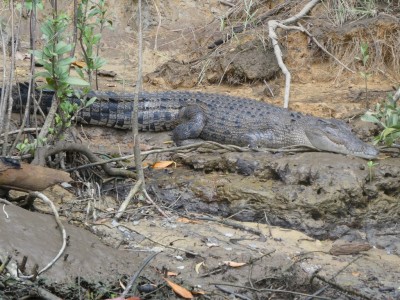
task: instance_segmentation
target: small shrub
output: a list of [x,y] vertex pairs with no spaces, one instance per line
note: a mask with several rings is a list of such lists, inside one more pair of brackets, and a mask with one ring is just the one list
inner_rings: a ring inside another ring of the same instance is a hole
[[360,118],[364,121],[370,122],[381,125],[383,129],[379,135],[374,138],[374,145],[380,142],[384,142],[386,145],[390,146],[397,141],[400,137],[400,106],[398,106],[397,101],[393,101],[393,96],[389,94],[387,101],[383,103],[376,104],[375,109],[367,112]]

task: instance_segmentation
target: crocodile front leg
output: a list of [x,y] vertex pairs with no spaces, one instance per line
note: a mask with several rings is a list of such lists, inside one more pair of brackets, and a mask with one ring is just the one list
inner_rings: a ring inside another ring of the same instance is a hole
[[178,146],[181,145],[184,140],[190,139],[194,139],[198,138],[204,127],[206,122],[206,117],[201,107],[197,105],[190,105],[181,109],[179,113],[178,120],[179,124],[172,132],[172,136],[173,140]]

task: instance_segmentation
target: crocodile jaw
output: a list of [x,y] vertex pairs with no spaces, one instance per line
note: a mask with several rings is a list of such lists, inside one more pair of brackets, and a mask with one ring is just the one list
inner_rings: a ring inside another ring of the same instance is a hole
[[357,137],[345,123],[335,120],[330,125],[325,127],[323,126],[313,127],[304,131],[307,137],[312,146],[319,150],[332,152],[355,156],[367,159],[373,159],[378,156],[379,152],[375,147],[364,142]]
[[346,155],[350,155],[366,159],[374,159],[378,157],[379,151],[374,147],[361,141],[361,140],[357,141],[359,143],[355,143],[356,141],[352,141],[352,145],[346,145],[337,143],[333,141],[328,138],[324,138],[317,142],[315,140],[311,142],[316,149],[323,151],[327,151],[344,154]]

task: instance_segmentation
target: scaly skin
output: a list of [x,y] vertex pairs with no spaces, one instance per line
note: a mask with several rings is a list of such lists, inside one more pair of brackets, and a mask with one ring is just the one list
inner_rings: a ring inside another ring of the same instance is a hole
[[[198,92],[171,91],[149,93],[143,92],[139,98],[139,131],[158,131],[173,130],[173,139],[178,144],[187,139],[199,138],[216,142],[241,146],[249,146],[253,148],[277,148],[300,145],[316,148],[317,150],[347,154],[369,159],[375,158],[379,153],[377,149],[359,139],[344,122],[334,119],[323,119],[305,115],[255,100],[218,94],[210,94]],[[125,129],[131,128],[131,118],[134,95],[126,93],[102,92],[94,91],[89,93],[88,97],[96,96],[98,100],[91,106],[80,111],[78,118],[83,123]],[[42,94],[42,109],[50,106],[52,95],[51,91]]]

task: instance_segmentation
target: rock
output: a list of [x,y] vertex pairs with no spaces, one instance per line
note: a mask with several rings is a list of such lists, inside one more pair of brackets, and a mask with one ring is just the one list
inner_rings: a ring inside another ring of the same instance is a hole
[[338,241],[335,241],[331,248],[329,252],[330,254],[338,256],[341,255],[349,255],[358,254],[363,251],[367,251],[372,248],[371,245],[370,246],[368,242],[362,240],[354,241],[336,240]]
[[[173,175],[176,179],[169,178],[170,182],[179,179],[181,186],[189,186],[187,191],[190,207],[195,210],[200,207],[207,213],[208,206],[200,205],[199,202],[206,202],[215,213],[216,206],[221,206],[220,215],[226,216],[237,213],[236,218],[243,221],[265,220],[266,216],[271,224],[298,229],[317,238],[339,238],[352,230],[367,227],[380,228],[380,224],[396,224],[400,216],[400,204],[398,200],[400,189],[398,182],[400,175],[400,161],[396,159],[382,159],[374,169],[374,176],[371,182],[366,160],[338,154],[317,152],[309,152],[287,155],[253,152],[237,153],[229,152],[218,155],[208,153],[185,155],[180,158],[180,162],[208,173],[201,175],[188,173],[184,175],[177,172]],[[205,184],[215,182],[215,176],[222,173],[217,184]],[[245,177],[239,176],[235,173],[250,175]]]

